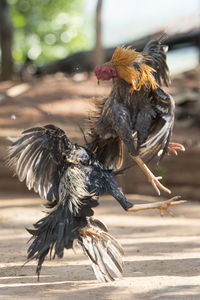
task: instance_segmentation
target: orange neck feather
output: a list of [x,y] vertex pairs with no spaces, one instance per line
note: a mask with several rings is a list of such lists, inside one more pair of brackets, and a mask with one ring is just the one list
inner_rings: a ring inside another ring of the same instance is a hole
[[[154,90],[157,86],[157,84],[154,77],[152,73],[156,71],[153,68],[142,62],[143,56],[138,52],[137,52],[129,47],[125,48],[124,46],[121,46],[117,47],[113,55],[111,60],[108,64],[110,63],[116,67],[117,71],[118,77],[124,80],[129,84],[131,84],[131,88],[130,91],[132,94],[135,90],[139,91],[143,85],[148,86],[149,86],[149,83]],[[139,68],[134,68],[134,63],[138,61]]]

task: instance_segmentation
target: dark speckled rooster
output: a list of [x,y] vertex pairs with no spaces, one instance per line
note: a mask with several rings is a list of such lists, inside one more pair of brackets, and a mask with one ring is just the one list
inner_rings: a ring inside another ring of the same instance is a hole
[[133,206],[127,201],[118,184],[114,175],[96,160],[94,154],[85,148],[70,142],[63,130],[52,125],[47,125],[43,127],[32,128],[23,132],[21,137],[14,140],[9,150],[8,163],[18,177],[20,181],[26,180],[26,184],[29,189],[33,188],[40,196],[48,201],[46,215],[34,225],[34,229],[27,229],[31,235],[33,240],[28,250],[28,261],[34,259],[38,259],[37,273],[39,278],[42,265],[47,255],[54,256],[63,257],[64,249],[68,249],[72,248],[76,240],[91,261],[97,279],[104,282],[114,280],[115,276],[120,277],[123,268],[122,257],[122,249],[118,242],[108,233],[105,225],[98,220],[92,218],[93,213],[93,208],[98,205],[98,198],[108,190],[113,194],[125,210]]
[[160,188],[166,192],[171,193],[171,191],[163,186],[160,182],[161,177],[155,177],[140,157],[147,156],[150,158],[156,155],[163,157],[166,152],[177,154],[177,150],[184,151],[184,147],[180,144],[170,142],[174,120],[174,102],[171,96],[165,92],[161,87],[162,82],[167,86],[169,82],[169,74],[166,62],[166,46],[162,44],[166,37],[164,34],[161,38],[148,42],[143,51],[139,53],[129,47],[127,48],[121,46],[117,47],[110,61],[102,65],[95,68],[95,75],[99,81],[112,79],[112,90],[107,98],[95,100],[96,110],[91,114],[89,122],[91,141],[90,145],[91,150],[95,152],[99,161],[109,168],[118,168],[122,165],[123,157],[122,144],[125,144],[131,156],[143,170],[156,191],[160,194]]
[[86,148],[70,142],[63,130],[52,125],[47,125],[43,127],[32,128],[23,132],[21,137],[15,139],[9,149],[8,163],[18,177],[20,181],[26,180],[26,184],[29,189],[33,188],[40,196],[48,201],[46,215],[34,225],[34,229],[28,230],[32,237],[32,242],[28,250],[28,261],[34,259],[38,259],[37,273],[39,277],[42,265],[47,255],[54,256],[63,257],[64,249],[72,248],[76,240],[91,261],[93,269],[98,280],[105,282],[114,280],[114,277],[120,277],[123,269],[122,256],[122,250],[120,244],[108,233],[104,224],[99,221],[92,218],[93,213],[93,208],[97,206],[99,196],[109,191],[126,211],[134,212],[140,210],[153,208],[170,213],[167,207],[184,203],[184,201],[176,201],[179,197],[175,197],[166,201],[137,205],[128,202],[121,189],[115,177],[115,173],[109,170],[99,163],[94,154]]

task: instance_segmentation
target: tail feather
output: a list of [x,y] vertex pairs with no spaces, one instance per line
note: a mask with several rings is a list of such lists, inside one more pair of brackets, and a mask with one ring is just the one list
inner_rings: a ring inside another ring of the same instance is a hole
[[34,229],[26,229],[32,236],[31,240],[34,240],[29,247],[28,250],[27,262],[37,258],[38,262],[36,272],[39,278],[42,265],[49,252],[51,257],[52,255],[53,260],[57,255],[59,258],[63,258],[64,249],[72,248],[73,241],[78,238],[79,233],[79,229],[87,225],[87,221],[85,217],[74,217],[70,211],[67,205],[62,204],[50,210],[45,217],[40,220],[34,225]]
[[[123,267],[122,257],[123,251],[120,245],[112,236],[108,234],[107,229],[104,224],[98,220],[94,220],[91,218],[73,216],[67,206],[60,205],[52,210],[43,218],[34,225],[34,229],[27,229],[32,236],[31,240],[33,240],[28,250],[27,262],[35,259],[38,261],[36,271],[39,281],[39,278],[43,263],[48,253],[53,260],[57,256],[62,259],[64,250],[65,249],[73,248],[74,241],[78,239],[78,243],[82,248],[84,252],[90,259],[96,277],[99,281],[104,282],[113,281],[115,277],[122,277]],[[94,237],[83,233],[80,229],[85,228],[94,231]]]
[[97,239],[92,239],[91,236],[85,235],[81,235],[78,239],[79,244],[82,246],[84,253],[88,256],[91,261],[93,269],[97,279],[102,282],[113,281],[115,277],[121,277],[123,272],[123,263],[122,259],[123,251],[121,247],[117,241],[109,234],[105,231],[105,227],[99,220],[95,220],[90,218],[87,227],[95,232],[99,235]]

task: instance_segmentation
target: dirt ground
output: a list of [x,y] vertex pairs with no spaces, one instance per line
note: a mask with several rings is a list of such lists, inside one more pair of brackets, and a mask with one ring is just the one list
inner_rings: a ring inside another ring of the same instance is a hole
[[[103,284],[96,281],[88,260],[79,249],[75,255],[71,250],[66,251],[64,259],[51,261],[47,260],[44,264],[41,275],[40,282],[38,282],[35,273],[36,262],[32,262],[22,267],[26,258],[27,242],[29,236],[24,227],[29,227],[42,216],[41,207],[42,200],[35,198],[15,198],[17,197],[1,195],[0,208],[0,237],[1,241],[0,254],[0,299],[6,300],[11,299],[88,299],[118,299],[122,300],[131,299],[151,300],[160,299],[174,300],[185,299],[200,299],[200,230],[199,205],[188,203],[172,209],[176,217],[160,217],[157,211],[145,212],[134,214],[128,214],[121,209],[114,199],[107,197],[102,198],[100,205],[96,210],[95,215],[107,225],[111,234],[115,236],[124,248],[124,277],[114,282]],[[129,200],[139,203],[145,199],[151,201],[156,199],[135,195],[128,195]]]
[[[25,184],[19,183],[17,179],[12,177],[8,169],[5,165],[5,156],[8,143],[7,136],[15,136],[28,127],[52,123],[66,130],[68,136],[76,142],[84,143],[77,124],[82,124],[88,115],[92,97],[106,95],[109,90],[109,85],[97,86],[95,77],[82,81],[81,74],[76,78],[67,78],[60,74],[33,80],[29,83],[22,84],[11,82],[0,83],[0,241],[0,299],[71,299],[94,300],[92,299],[149,300],[200,299],[200,214],[199,202],[190,200],[199,200],[200,190],[200,143],[199,126],[184,128],[180,126],[175,128],[174,135],[174,141],[184,143],[187,151],[179,156],[166,158],[161,170],[167,186],[172,189],[173,195],[180,194],[185,199],[189,200],[187,204],[172,209],[176,217],[165,216],[161,218],[157,212],[150,211],[133,214],[128,214],[121,209],[114,199],[107,196],[101,199],[100,205],[95,211],[95,217],[103,221],[108,227],[111,234],[115,236],[124,248],[124,277],[111,283],[103,284],[97,282],[87,259],[80,250],[75,254],[71,250],[66,252],[63,260],[45,261],[39,283],[35,275],[36,262],[32,262],[21,268],[26,259],[27,242],[29,236],[24,227],[30,228],[42,215],[41,208],[42,201],[32,193],[27,191]],[[121,183],[125,192],[135,195],[127,195],[128,200],[140,203],[144,201],[156,201],[155,197],[140,195],[155,195],[153,189],[147,182],[139,168],[134,168],[122,178]]]

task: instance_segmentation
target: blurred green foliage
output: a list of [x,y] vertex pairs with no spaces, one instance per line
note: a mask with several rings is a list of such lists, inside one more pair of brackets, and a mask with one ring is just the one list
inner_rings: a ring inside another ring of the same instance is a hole
[[76,51],[87,49],[91,47],[90,41],[85,32],[86,25],[87,25],[83,16],[83,0],[7,0],[10,6],[10,10],[14,33],[13,54],[14,61],[20,64],[28,57],[33,60],[37,60],[38,64],[64,57]]
[[163,184],[165,184],[165,182],[167,178],[168,171],[167,168],[159,163],[156,167],[156,171],[159,177],[160,175],[162,178],[162,180],[160,182]]

